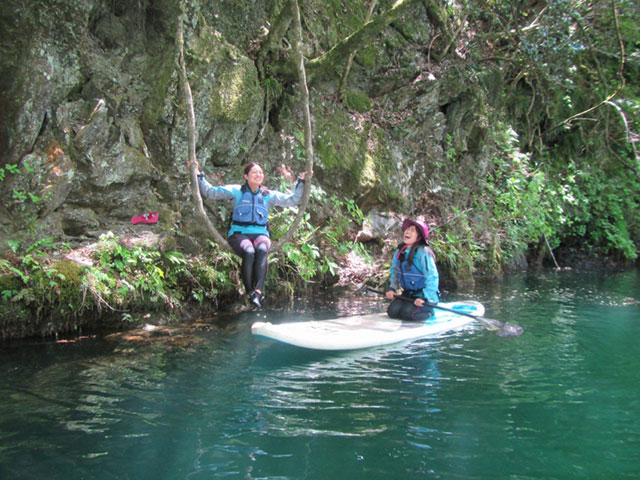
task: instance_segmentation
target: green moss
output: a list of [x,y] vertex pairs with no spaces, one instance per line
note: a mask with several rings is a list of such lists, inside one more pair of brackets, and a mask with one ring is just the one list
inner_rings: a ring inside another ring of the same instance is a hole
[[331,122],[323,123],[329,119],[325,117],[318,121],[318,130],[323,132],[320,139],[316,143],[316,151],[321,163],[324,174],[329,178],[342,179],[345,191],[353,191],[357,189],[360,177],[362,164],[362,139],[357,131],[346,122],[344,117],[336,113]]
[[16,291],[23,286],[21,279],[17,276],[10,274],[2,274],[0,277],[0,293],[7,291],[8,292],[12,291]]
[[402,204],[404,200],[393,174],[395,170],[388,155],[388,150],[384,148],[385,142],[384,133],[375,128],[366,118],[356,118],[337,104],[329,103],[323,104],[318,101],[311,109],[316,112],[314,145],[316,150],[321,178],[330,178],[335,191],[346,195],[350,198],[359,198],[368,202],[389,204],[393,206]]
[[70,291],[75,293],[80,291],[83,267],[76,262],[64,260],[56,263],[54,266],[55,271],[60,275],[60,286],[66,291]]
[[20,338],[34,333],[29,327],[29,323],[32,316],[30,310],[23,305],[13,302],[0,302],[0,339],[4,340],[14,338]]
[[371,110],[374,105],[370,98],[364,92],[355,90],[351,90],[346,93],[346,104],[348,108],[356,111],[361,113],[365,113]]
[[141,117],[143,126],[148,127],[155,125],[161,117],[166,103],[168,89],[175,69],[175,60],[171,51],[165,57],[154,57],[150,59],[150,66],[147,72],[146,76],[149,82],[149,94],[145,102],[145,107]]
[[261,109],[262,101],[262,91],[259,86],[255,66],[246,58],[235,63],[235,68],[225,68],[223,72],[219,77],[217,86],[211,94],[211,115],[222,117],[234,122],[241,123],[250,120],[256,110],[256,106]]
[[303,19],[305,31],[308,28],[309,35],[315,42],[320,43],[322,48],[326,50],[330,48],[340,41],[352,34],[363,25],[368,8],[368,2],[346,2],[339,0],[327,0],[320,3],[320,8],[312,3],[307,6],[303,6]]
[[379,50],[377,46],[371,46],[367,45],[360,49],[358,51],[356,55],[356,61],[360,64],[366,69],[374,69],[376,66],[376,60]]

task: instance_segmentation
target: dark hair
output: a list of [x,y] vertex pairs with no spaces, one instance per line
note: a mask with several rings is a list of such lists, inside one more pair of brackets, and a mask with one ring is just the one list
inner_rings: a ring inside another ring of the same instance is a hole
[[260,168],[264,174],[264,170],[263,167],[259,164],[255,162],[250,162],[246,164],[244,170],[244,174],[246,175],[250,172],[252,168],[256,166]]
[[426,246],[427,244],[423,238],[421,237],[411,248],[409,254],[408,261],[409,263],[413,263],[413,258],[417,249],[422,246]]

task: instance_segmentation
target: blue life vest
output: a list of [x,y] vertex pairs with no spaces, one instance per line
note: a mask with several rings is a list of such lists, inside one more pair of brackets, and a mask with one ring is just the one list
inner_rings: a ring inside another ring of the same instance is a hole
[[425,288],[426,283],[425,274],[419,270],[413,262],[409,263],[408,259],[409,255],[408,252],[402,252],[400,260],[400,284],[404,290],[421,290]]
[[268,222],[268,208],[266,204],[265,196],[260,188],[258,192],[253,193],[246,184],[241,187],[241,196],[236,202],[231,219],[231,223],[242,226],[257,225],[266,227]]

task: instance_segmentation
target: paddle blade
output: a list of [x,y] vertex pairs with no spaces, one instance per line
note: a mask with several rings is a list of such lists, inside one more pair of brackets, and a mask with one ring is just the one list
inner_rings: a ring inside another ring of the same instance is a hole
[[477,319],[484,323],[489,330],[495,331],[498,336],[503,337],[513,337],[520,336],[525,330],[519,325],[513,323],[505,322],[500,322],[500,321],[483,317],[477,317]]
[[502,337],[516,337],[521,335],[525,330],[519,325],[507,322],[504,322],[500,327],[497,332],[498,335]]

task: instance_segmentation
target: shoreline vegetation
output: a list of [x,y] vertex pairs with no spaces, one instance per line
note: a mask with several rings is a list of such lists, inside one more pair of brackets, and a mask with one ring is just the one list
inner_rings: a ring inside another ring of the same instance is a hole
[[[119,235],[106,231],[97,241],[73,247],[68,243],[45,239],[23,249],[17,248],[0,259],[0,342],[35,337],[82,337],[97,331],[108,332],[119,338],[144,341],[153,338],[171,337],[176,328],[190,330],[215,326],[218,318],[224,324],[224,318],[248,309],[241,291],[237,258],[211,242],[194,255],[167,248],[164,237],[150,230],[133,231]],[[383,260],[396,243],[395,237],[373,238],[361,230],[353,238],[364,237],[369,242],[339,241],[337,235],[354,234],[355,220],[364,220],[361,210],[353,209],[338,229],[336,222],[322,230],[307,224],[297,234],[297,239],[274,255],[267,282],[270,300],[269,308],[285,309],[293,305],[293,299],[302,295],[354,290],[364,283],[378,287],[385,282],[388,267]],[[441,262],[443,289],[454,290],[459,286],[473,284],[475,277],[488,277],[498,282],[505,273],[530,269],[559,268],[547,261],[548,265],[530,265],[525,258],[499,270],[489,271],[482,265],[475,265],[471,278],[457,279],[451,265],[444,257]],[[610,257],[571,255],[565,256],[573,265],[566,264],[561,256],[562,269],[583,268],[625,269],[638,266],[628,261],[616,261]],[[214,318],[213,323],[201,325],[201,318]]]

